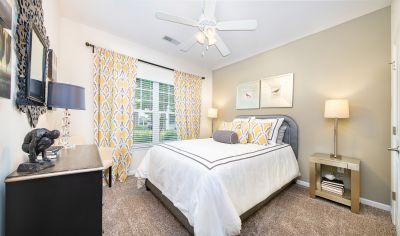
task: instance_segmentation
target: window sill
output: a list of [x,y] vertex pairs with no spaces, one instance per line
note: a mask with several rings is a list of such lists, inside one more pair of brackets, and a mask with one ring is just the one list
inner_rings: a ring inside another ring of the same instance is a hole
[[149,144],[135,144],[132,149],[133,150],[149,149],[150,148],[154,146],[156,144],[152,143],[147,143]]
[[[148,143],[138,144],[134,144],[132,150],[148,149],[154,146],[155,145],[166,143],[164,142],[160,142],[158,143]],[[167,141],[166,142],[176,141],[179,141],[177,140],[169,140]]]

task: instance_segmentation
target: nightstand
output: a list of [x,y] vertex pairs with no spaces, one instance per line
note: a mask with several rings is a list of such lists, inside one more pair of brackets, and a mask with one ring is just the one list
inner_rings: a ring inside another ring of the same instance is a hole
[[[340,159],[331,158],[329,154],[315,153],[309,158],[310,170],[310,195],[313,199],[317,196],[331,200],[351,207],[351,211],[354,213],[359,213],[360,203],[360,160],[355,158],[342,156]],[[336,167],[347,169],[351,171],[350,189],[345,189],[343,196],[325,191],[321,190],[321,165]]]

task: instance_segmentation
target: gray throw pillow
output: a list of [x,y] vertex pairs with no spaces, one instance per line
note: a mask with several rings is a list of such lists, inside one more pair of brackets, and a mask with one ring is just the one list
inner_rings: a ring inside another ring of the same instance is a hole
[[225,130],[218,130],[213,133],[213,139],[218,142],[230,144],[235,144],[239,143],[239,141],[237,133],[233,131]]
[[282,125],[279,130],[278,132],[277,141],[276,143],[278,144],[282,144],[283,143],[283,139],[285,134],[285,132],[288,127],[287,125]]

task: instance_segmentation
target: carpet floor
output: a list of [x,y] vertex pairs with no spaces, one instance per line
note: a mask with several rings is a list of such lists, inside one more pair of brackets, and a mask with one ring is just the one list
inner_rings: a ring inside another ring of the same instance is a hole
[[[363,205],[362,204],[360,214],[352,214],[349,208],[326,200],[309,198],[308,189],[294,184],[286,189],[242,224],[241,235],[358,235],[395,235],[395,228],[391,222],[389,212]],[[126,183],[116,183],[112,188],[104,187],[104,197],[103,220],[104,235],[111,236],[140,235],[150,236],[163,235],[171,236],[190,235],[187,231],[151,193],[143,189],[136,189],[136,178],[129,177]]]

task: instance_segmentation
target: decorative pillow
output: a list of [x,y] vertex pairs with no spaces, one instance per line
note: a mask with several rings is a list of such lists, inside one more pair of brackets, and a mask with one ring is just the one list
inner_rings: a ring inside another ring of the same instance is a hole
[[230,144],[235,144],[239,143],[239,141],[237,133],[233,131],[223,130],[216,130],[213,135],[213,139],[218,142]]
[[248,141],[249,124],[249,122],[243,122],[240,124],[240,128],[236,129],[236,131],[235,131],[237,134],[239,139],[239,143],[244,144],[246,144]]
[[276,144],[277,139],[278,135],[279,129],[281,126],[284,120],[284,118],[276,118],[274,119],[255,119],[256,122],[269,122],[272,124],[271,127],[271,131],[268,138],[268,143],[272,144]]
[[250,122],[249,129],[248,139],[248,143],[250,143],[262,145],[267,145],[268,143],[268,138],[271,131],[271,126],[272,126],[271,122],[267,122],[263,121],[261,122]]
[[237,131],[235,130],[240,128],[240,126],[241,122],[223,122],[221,127],[220,130]]
[[285,124],[286,125],[282,125],[279,130],[278,133],[277,139],[276,143],[278,144],[282,144],[283,143],[283,139],[287,128],[289,127]]
[[232,121],[235,122],[250,122],[255,120],[255,117],[248,117],[246,118],[236,118]]
[[219,129],[220,130],[231,130],[232,126],[232,122],[227,122],[223,121],[220,126]]

